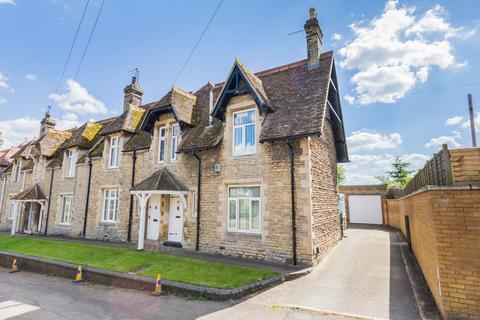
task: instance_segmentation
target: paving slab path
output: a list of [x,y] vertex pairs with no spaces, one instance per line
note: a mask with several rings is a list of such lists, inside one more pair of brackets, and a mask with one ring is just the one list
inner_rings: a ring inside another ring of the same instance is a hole
[[307,276],[277,286],[239,304],[202,317],[209,320],[222,319],[259,319],[260,314],[262,319],[330,319],[355,318],[413,320],[421,318],[407,273],[401,251],[401,246],[407,246],[398,231],[389,228],[368,226],[353,226],[346,231],[346,236],[322,262]]

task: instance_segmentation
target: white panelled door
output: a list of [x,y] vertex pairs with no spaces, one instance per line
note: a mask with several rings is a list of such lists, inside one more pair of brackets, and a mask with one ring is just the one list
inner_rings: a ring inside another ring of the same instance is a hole
[[382,210],[381,195],[349,195],[348,197],[349,217],[350,223],[377,224],[383,224],[382,215]]
[[183,210],[184,212],[183,204],[180,198],[178,197],[171,196],[170,199],[169,222],[168,233],[169,231],[168,237],[168,241],[177,242],[182,242],[183,232]]
[[158,240],[160,228],[160,223],[161,201],[161,196],[152,196],[149,201],[148,211],[147,228],[147,240]]

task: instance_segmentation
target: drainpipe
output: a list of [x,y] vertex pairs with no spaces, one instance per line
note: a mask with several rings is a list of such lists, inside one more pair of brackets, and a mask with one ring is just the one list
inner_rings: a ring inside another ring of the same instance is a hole
[[201,187],[201,162],[202,164],[201,158],[197,155],[197,151],[195,150],[193,151],[192,152],[193,156],[198,160],[198,171],[197,192],[197,211],[196,240],[196,251],[199,251],[200,231],[200,215],[201,209],[200,211]]
[[86,231],[88,214],[89,200],[90,196],[91,182],[92,172],[93,162],[91,157],[89,157],[88,165],[89,167],[88,177],[87,188],[86,201],[85,205],[84,220],[82,235],[83,238],[87,237],[86,236]]
[[[130,197],[129,218],[128,223],[128,227],[127,242],[131,242],[132,221],[133,217],[133,210],[134,196],[132,193]],[[132,172],[131,187],[133,188],[135,181],[136,159],[137,161],[137,151],[136,147],[133,151],[132,160]]]
[[293,261],[293,265],[297,265],[296,239],[296,216],[295,193],[295,188],[294,165],[294,147],[288,139],[286,142],[289,148],[290,160],[290,172],[291,194],[291,209],[292,231],[292,241]]
[[48,206],[46,214],[46,220],[45,227],[44,236],[47,236],[48,226],[50,209],[50,205],[51,201],[53,184],[54,176],[54,168],[52,168],[51,176],[50,181],[49,193],[48,202]]

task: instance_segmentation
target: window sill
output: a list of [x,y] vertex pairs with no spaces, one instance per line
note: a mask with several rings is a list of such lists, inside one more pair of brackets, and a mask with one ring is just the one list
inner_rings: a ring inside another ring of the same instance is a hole
[[256,155],[256,151],[255,153],[238,154],[232,154],[232,157],[236,158],[240,158],[251,157]]
[[228,236],[242,237],[261,238],[262,236],[261,232],[248,232],[236,231],[232,231],[228,230],[227,233]]
[[106,169],[107,171],[111,171],[119,169],[119,167],[107,167]]
[[101,226],[116,226],[117,224],[117,222],[115,221],[100,221],[99,224]]
[[59,228],[66,229],[71,229],[72,227],[72,225],[71,224],[63,223],[59,223],[58,226]]

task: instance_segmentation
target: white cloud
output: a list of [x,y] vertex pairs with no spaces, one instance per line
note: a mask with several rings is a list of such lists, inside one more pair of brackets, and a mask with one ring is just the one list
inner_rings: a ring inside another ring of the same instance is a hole
[[[477,112],[475,116],[474,115],[474,119],[475,129],[478,134],[480,131],[480,112]],[[470,119],[469,119],[465,121],[461,124],[461,127],[465,129],[470,129]]]
[[22,117],[16,119],[0,121],[0,132],[2,132],[4,140],[4,149],[12,146],[17,145],[24,141],[26,138],[29,139],[38,134],[40,126],[40,120],[28,117]]
[[[395,155],[388,153],[383,154],[351,154],[350,157],[351,162],[344,165],[346,170],[346,184],[377,184],[380,182],[374,178],[376,176],[384,176],[387,170],[390,170],[391,164],[395,158]],[[432,158],[428,155],[412,153],[403,155],[400,158],[404,161],[410,163],[409,170],[417,170],[423,167],[426,161]]]
[[0,104],[8,102],[7,101],[5,98],[1,97],[0,98]]
[[343,36],[341,34],[337,33],[333,33],[332,38],[332,40],[337,41],[339,41],[343,39]]
[[446,120],[446,125],[450,126],[459,124],[463,119],[463,116],[455,116]]
[[55,128],[61,130],[66,130],[78,127],[82,124],[78,119],[78,116],[74,113],[67,113],[62,115],[60,119],[58,120]]
[[9,84],[9,79],[0,72],[0,89],[9,89],[11,88]]
[[360,130],[352,133],[347,139],[347,144],[350,152],[355,152],[365,150],[388,149],[392,149],[396,147],[402,143],[401,137],[399,133],[394,133],[387,135],[383,135],[379,133],[367,131],[368,130]]
[[459,147],[462,145],[456,140],[461,138],[461,134],[460,133],[456,131],[452,131],[450,136],[442,136],[434,138],[433,138],[428,142],[424,145],[428,148],[439,148],[444,144],[448,144],[449,147]]
[[37,75],[33,74],[26,74],[25,77],[25,79],[33,82],[37,81],[38,78]]
[[[0,131],[2,134],[5,141],[3,147],[6,148],[20,144],[26,139],[30,140],[34,137],[38,137],[40,126],[40,119],[32,118],[27,116],[9,120],[0,121]],[[71,113],[65,113],[57,121],[55,128],[59,130],[65,130],[74,128],[80,126],[82,123],[78,119],[78,115]]]
[[428,79],[429,71],[435,66],[444,69],[458,67],[464,64],[458,64],[453,54],[453,47],[450,41],[452,37],[460,37],[465,34],[463,27],[454,27],[442,16],[446,11],[439,5],[429,10],[419,19],[415,14],[415,7],[398,7],[396,0],[388,0],[383,13],[367,23],[355,23],[350,26],[355,36],[354,40],[341,49],[338,53],[344,58],[340,62],[341,68],[356,70],[351,80],[355,87],[354,92],[346,102],[364,105],[374,103],[392,103],[403,97],[414,87],[417,82],[424,82]]
[[14,0],[0,0],[0,5],[5,4],[11,4],[15,5],[16,3],[16,1]]
[[50,94],[49,98],[56,102],[62,110],[82,115],[91,114],[97,114],[101,113],[104,114],[108,111],[104,103],[97,99],[93,96],[88,93],[88,91],[77,82],[71,79],[66,82],[68,91],[64,94]]

